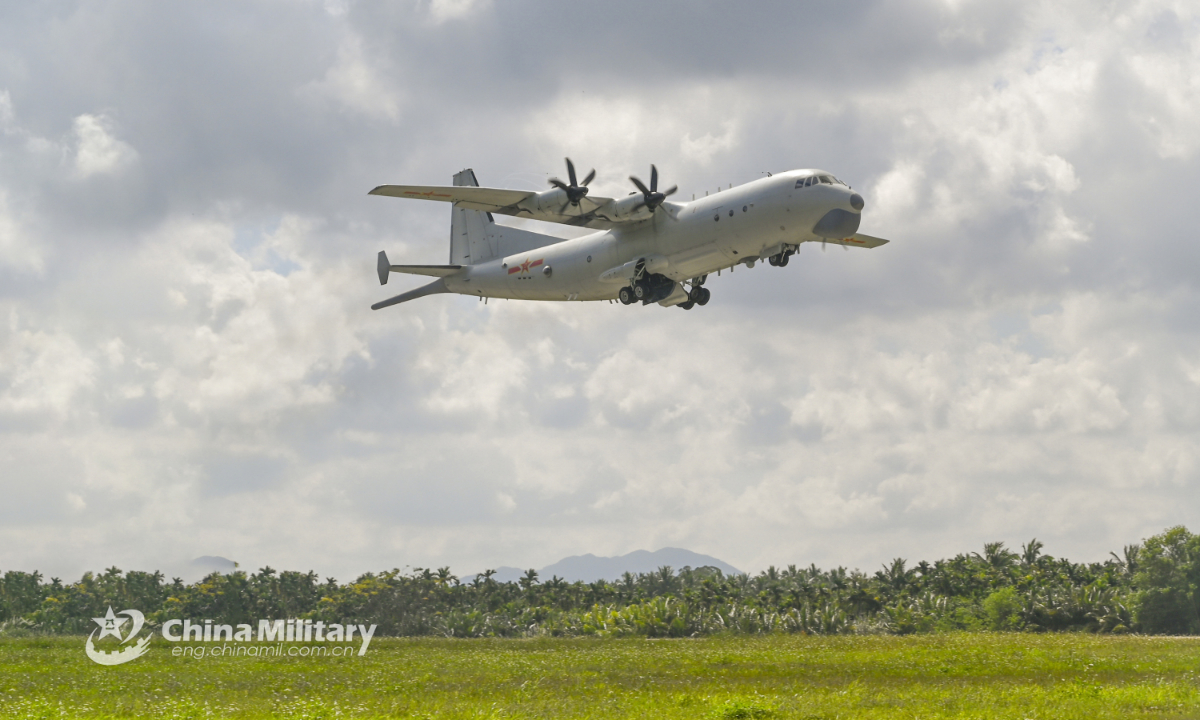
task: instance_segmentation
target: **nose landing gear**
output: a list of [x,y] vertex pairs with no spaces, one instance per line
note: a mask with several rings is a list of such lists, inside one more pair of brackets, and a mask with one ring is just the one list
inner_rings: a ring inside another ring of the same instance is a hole
[[784,267],[788,265],[790,258],[796,251],[795,247],[788,246],[781,252],[768,257],[768,261],[770,265],[778,267]]

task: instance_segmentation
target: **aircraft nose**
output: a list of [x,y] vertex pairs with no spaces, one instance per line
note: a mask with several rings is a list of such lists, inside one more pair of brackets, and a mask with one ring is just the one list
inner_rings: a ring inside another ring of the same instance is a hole
[[865,204],[864,200],[861,195],[857,193],[853,193],[850,198],[850,203],[853,208],[857,211],[861,211]]

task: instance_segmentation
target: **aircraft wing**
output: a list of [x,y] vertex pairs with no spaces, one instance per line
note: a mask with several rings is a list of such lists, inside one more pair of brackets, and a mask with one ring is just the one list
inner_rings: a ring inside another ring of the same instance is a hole
[[369,194],[375,195],[453,203],[457,207],[568,225],[604,229],[612,228],[619,223],[597,214],[596,210],[611,203],[613,199],[587,196],[583,198],[578,207],[570,205],[545,208],[539,206],[536,192],[467,186],[430,186],[385,185],[374,188]]

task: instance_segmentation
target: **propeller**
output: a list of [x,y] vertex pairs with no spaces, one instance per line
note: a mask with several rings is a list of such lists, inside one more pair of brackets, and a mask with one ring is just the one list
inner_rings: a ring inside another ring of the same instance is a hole
[[655,165],[651,164],[651,179],[649,189],[637,177],[633,176],[629,178],[643,195],[643,201],[636,206],[634,210],[644,206],[653,212],[664,202],[666,198],[678,190],[678,186],[673,186],[661,193],[657,191],[658,177],[658,172]]
[[560,214],[569,205],[579,206],[581,200],[588,195],[588,185],[595,177],[596,173],[593,168],[581,183],[577,183],[575,168],[570,158],[565,158],[568,171],[569,185],[557,178],[550,179],[549,184],[564,191],[567,196],[567,201],[562,207]]

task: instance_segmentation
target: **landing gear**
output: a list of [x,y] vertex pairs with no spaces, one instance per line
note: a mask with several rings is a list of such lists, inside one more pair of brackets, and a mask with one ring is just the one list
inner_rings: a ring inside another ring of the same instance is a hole
[[791,256],[798,250],[798,246],[790,245],[784,245],[780,252],[768,257],[768,261],[770,265],[778,267],[784,267],[788,265]]
[[711,297],[711,291],[701,286],[698,282],[694,282],[688,294],[688,300],[678,305],[685,310],[689,310],[698,305],[702,306],[706,305]]
[[681,288],[687,289],[687,297],[680,303],[673,297],[671,304],[677,303],[679,307],[689,310],[696,306],[708,304],[712,292],[702,286],[708,275],[693,278],[688,282],[680,283],[662,274],[638,272],[629,286],[619,288],[617,299],[624,305],[639,303],[646,305],[663,300],[678,292]]

